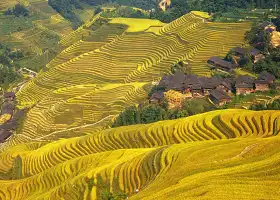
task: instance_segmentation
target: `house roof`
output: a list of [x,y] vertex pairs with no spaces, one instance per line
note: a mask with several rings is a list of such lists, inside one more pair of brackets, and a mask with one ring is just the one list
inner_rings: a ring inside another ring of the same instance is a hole
[[268,26],[275,26],[272,22],[266,21],[262,23],[259,25],[259,26],[263,28],[267,27]]
[[2,107],[2,110],[1,114],[13,114],[13,112],[15,108],[15,106],[13,104],[5,102]]
[[254,82],[254,78],[248,75],[242,75],[244,76],[239,76],[236,80],[236,88],[248,88],[252,89],[253,87]]
[[239,76],[236,80],[236,84],[246,83],[247,84],[253,84],[254,80],[254,78],[248,75],[241,75],[243,76]]
[[226,80],[222,81],[221,85],[222,85],[226,88],[230,90],[232,90],[232,85],[230,81]]
[[194,88],[198,89],[199,87],[201,90],[201,84],[200,86],[199,78],[195,75],[186,75],[183,83],[183,88],[185,89],[190,88],[194,89]]
[[258,49],[254,48],[247,48],[237,47],[233,49],[233,51],[242,55],[251,54],[249,55],[255,56],[261,53],[260,52]]
[[253,47],[250,51],[250,54],[254,56],[255,56],[261,53],[258,49],[254,48]]
[[275,31],[274,30],[273,28],[270,28],[266,29],[266,33],[267,32],[271,33]]
[[150,100],[154,100],[152,99],[157,100],[162,100],[164,97],[164,93],[162,91],[158,91],[158,92],[153,93],[150,99]]
[[233,49],[234,52],[244,55],[248,53],[248,49],[239,47],[237,47]]
[[212,62],[225,68],[231,69],[237,67],[237,65],[230,62],[224,60],[219,57],[215,56],[211,57],[208,61],[208,62]]
[[4,94],[4,97],[7,98],[13,97],[14,98],[15,97],[15,93],[13,92],[8,92]]
[[269,84],[270,82],[271,81],[258,79],[254,82],[257,84]]
[[0,143],[4,142],[4,141],[12,135],[12,132],[4,130],[3,129],[0,133]]
[[222,83],[223,80],[216,77],[209,78],[207,77],[199,77],[199,80],[201,84],[202,88],[207,89],[213,89],[215,88]]
[[259,80],[263,80],[274,81],[275,80],[275,76],[271,74],[266,71],[264,71],[260,73],[258,79]]
[[210,91],[210,95],[216,99],[220,101],[220,100],[227,99],[231,99],[231,97],[225,92],[219,89],[215,89],[215,90]]
[[253,88],[253,84],[243,83],[237,83],[236,86],[236,88],[247,88],[252,89]]
[[265,71],[263,71],[263,72],[259,74],[259,76],[257,80],[255,80],[255,83],[260,84],[268,84],[275,80],[275,76]]

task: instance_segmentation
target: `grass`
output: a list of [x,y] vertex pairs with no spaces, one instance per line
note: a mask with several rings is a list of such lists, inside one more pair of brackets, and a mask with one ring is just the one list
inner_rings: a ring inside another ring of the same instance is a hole
[[240,68],[236,69],[234,71],[238,77],[239,76],[247,75],[257,78],[257,75],[253,73]]

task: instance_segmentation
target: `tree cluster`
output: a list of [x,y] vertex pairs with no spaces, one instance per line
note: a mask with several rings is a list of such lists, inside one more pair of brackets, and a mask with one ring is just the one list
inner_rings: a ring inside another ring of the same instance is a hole
[[10,9],[10,8],[6,11],[3,13],[6,15],[13,15],[17,17],[24,16],[24,17],[28,16],[29,12],[24,6],[20,4],[17,4],[13,7],[15,8]]
[[110,18],[120,17],[129,18],[149,18],[149,15],[148,15],[144,13],[139,10],[136,10],[131,7],[117,6],[115,10],[105,10],[102,14],[103,17]]
[[7,88],[9,84],[13,82],[18,78],[21,76],[15,71],[19,68],[19,66],[14,64],[14,60],[15,61],[23,57],[23,52],[21,51],[13,51],[4,45],[0,43],[0,87],[3,89]]
[[133,106],[126,109],[117,117],[112,126],[115,127],[130,125],[137,124],[146,124],[155,122],[163,120],[167,120],[176,119],[193,115],[201,113],[210,111],[216,109],[213,105],[206,103],[204,99],[198,99],[194,100],[190,100],[185,102],[182,108],[168,110],[167,105],[168,105],[166,100],[158,104],[153,104],[141,105],[137,107]]
[[[199,10],[211,13],[215,13],[217,14],[227,12],[231,12],[236,13],[240,9],[267,8],[274,8],[275,4],[275,0],[218,0],[220,1],[214,0],[188,1],[184,0],[173,0],[169,8],[165,11],[161,10],[158,5],[160,1],[140,0],[116,0],[112,1],[106,0],[49,0],[49,4],[58,12],[68,19],[75,23],[80,23],[79,18],[73,13],[73,8],[82,8],[82,4],[87,4],[93,6],[100,6],[108,4],[118,5],[122,5],[140,8],[147,10],[155,10],[151,12],[149,17],[152,19],[157,19],[163,22],[167,23],[172,21],[180,17],[188,12],[192,10]],[[138,12],[131,14],[130,12],[130,17],[143,18],[143,16],[139,10]],[[127,15],[126,10],[122,10],[126,13],[122,15]],[[96,11],[100,12],[100,8]],[[120,15],[120,12],[117,13]]]
[[250,31],[246,33],[245,37],[249,44],[259,50],[265,55],[265,59],[259,61],[255,64],[253,66],[252,62],[248,56],[241,60],[240,61],[240,66],[245,68],[246,69],[251,70],[251,69],[256,73],[261,73],[262,71],[266,71],[272,74],[277,78],[280,78],[280,49],[279,47],[275,48],[272,47],[271,42],[271,37],[270,33],[265,31],[257,24],[255,25],[254,25]]
[[257,110],[255,111],[264,110],[280,110],[280,99],[278,99],[272,102],[273,103],[266,104],[258,103],[260,104],[255,104],[250,106],[250,110]]
[[51,7],[59,13],[65,18],[71,21],[74,29],[78,27],[82,23],[78,16],[74,13],[74,9],[76,8],[78,9],[82,9],[80,2],[80,0],[49,0],[48,2]]

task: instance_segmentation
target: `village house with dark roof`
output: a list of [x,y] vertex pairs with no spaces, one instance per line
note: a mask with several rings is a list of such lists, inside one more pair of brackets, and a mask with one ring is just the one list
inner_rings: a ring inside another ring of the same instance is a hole
[[255,90],[258,91],[268,91],[270,89],[269,86],[274,83],[275,79],[275,76],[265,71],[261,73],[260,73],[257,80],[255,80]]
[[238,65],[224,60],[219,57],[215,56],[211,57],[207,62],[211,67],[212,68],[217,69],[217,68],[224,71],[229,71],[227,72],[231,71],[237,67]]
[[150,99],[149,98],[149,103],[159,103],[163,101],[164,99],[164,92],[163,91],[160,91],[153,93]]
[[12,135],[12,132],[5,130],[0,130],[0,143],[2,143]]
[[223,80],[216,77],[210,77],[212,78],[206,77],[199,77],[199,80],[201,84],[204,96],[205,95],[209,95],[209,93],[210,91],[215,89],[220,85],[221,85]]
[[[158,103],[162,101],[166,97],[167,91],[173,99],[169,99],[171,100],[175,106],[175,101],[179,105],[182,101],[182,99],[203,97],[207,96],[215,103],[219,105],[223,105],[231,100],[230,95],[231,97],[234,85],[236,90],[236,95],[245,95],[250,94],[256,91],[265,91],[269,90],[270,84],[274,84],[275,77],[267,72],[260,73],[258,79],[255,80],[255,78],[251,76],[247,75],[240,76],[236,78],[205,77],[199,77],[195,75],[186,75],[181,71],[177,71],[175,74],[163,77],[157,86],[163,87],[164,91],[160,91],[153,93],[149,101],[151,103]],[[178,94],[180,98],[177,99]],[[180,96],[181,93],[184,96]],[[173,97],[175,94],[176,98]],[[167,98],[168,102],[170,100]]]
[[261,28],[266,31],[272,33],[270,32],[276,31],[276,26],[271,22],[266,21],[262,23],[258,26]]
[[246,57],[244,56],[248,56],[252,59],[253,63],[255,63],[259,61],[260,60],[264,59],[265,57],[258,49],[254,48],[247,48],[237,47],[231,50],[234,52],[235,56],[239,57],[239,59],[242,58]]
[[238,95],[242,94],[245,95],[250,94],[254,92],[254,78],[250,76],[246,75],[242,76],[239,76],[236,80],[236,85],[235,83],[236,90],[236,94]]
[[221,90],[225,92],[230,95],[232,94],[232,89],[233,91],[232,84],[232,80],[228,79],[224,79],[226,80],[223,80],[221,84],[219,84],[216,88]]
[[232,101],[232,98],[227,94],[229,93],[223,92],[225,91],[219,89],[215,89],[215,90],[210,91],[209,95],[209,99],[214,103],[220,106],[221,106]]
[[15,98],[16,97],[14,92],[8,92],[4,94],[5,101],[6,100],[8,100],[13,101]]

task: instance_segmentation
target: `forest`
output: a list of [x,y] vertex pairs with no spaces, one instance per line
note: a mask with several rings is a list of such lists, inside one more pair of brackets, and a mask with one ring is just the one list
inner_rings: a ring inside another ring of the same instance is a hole
[[280,3],[279,0],[222,0],[218,1],[214,0],[194,0],[190,1],[180,0],[172,0],[172,4],[165,12],[159,9],[158,6],[159,1],[155,0],[152,1],[148,0],[115,0],[113,1],[103,0],[49,0],[49,4],[58,12],[66,18],[70,20],[75,24],[79,23],[78,17],[73,13],[73,8],[82,9],[84,4],[87,4],[93,6],[97,6],[109,4],[119,5],[123,5],[141,8],[147,10],[156,9],[151,13],[150,18],[159,20],[163,22],[170,22],[175,19],[183,15],[192,10],[198,10],[207,12],[211,13],[228,12],[232,12],[237,10],[235,9],[240,9],[269,8],[277,8]]

